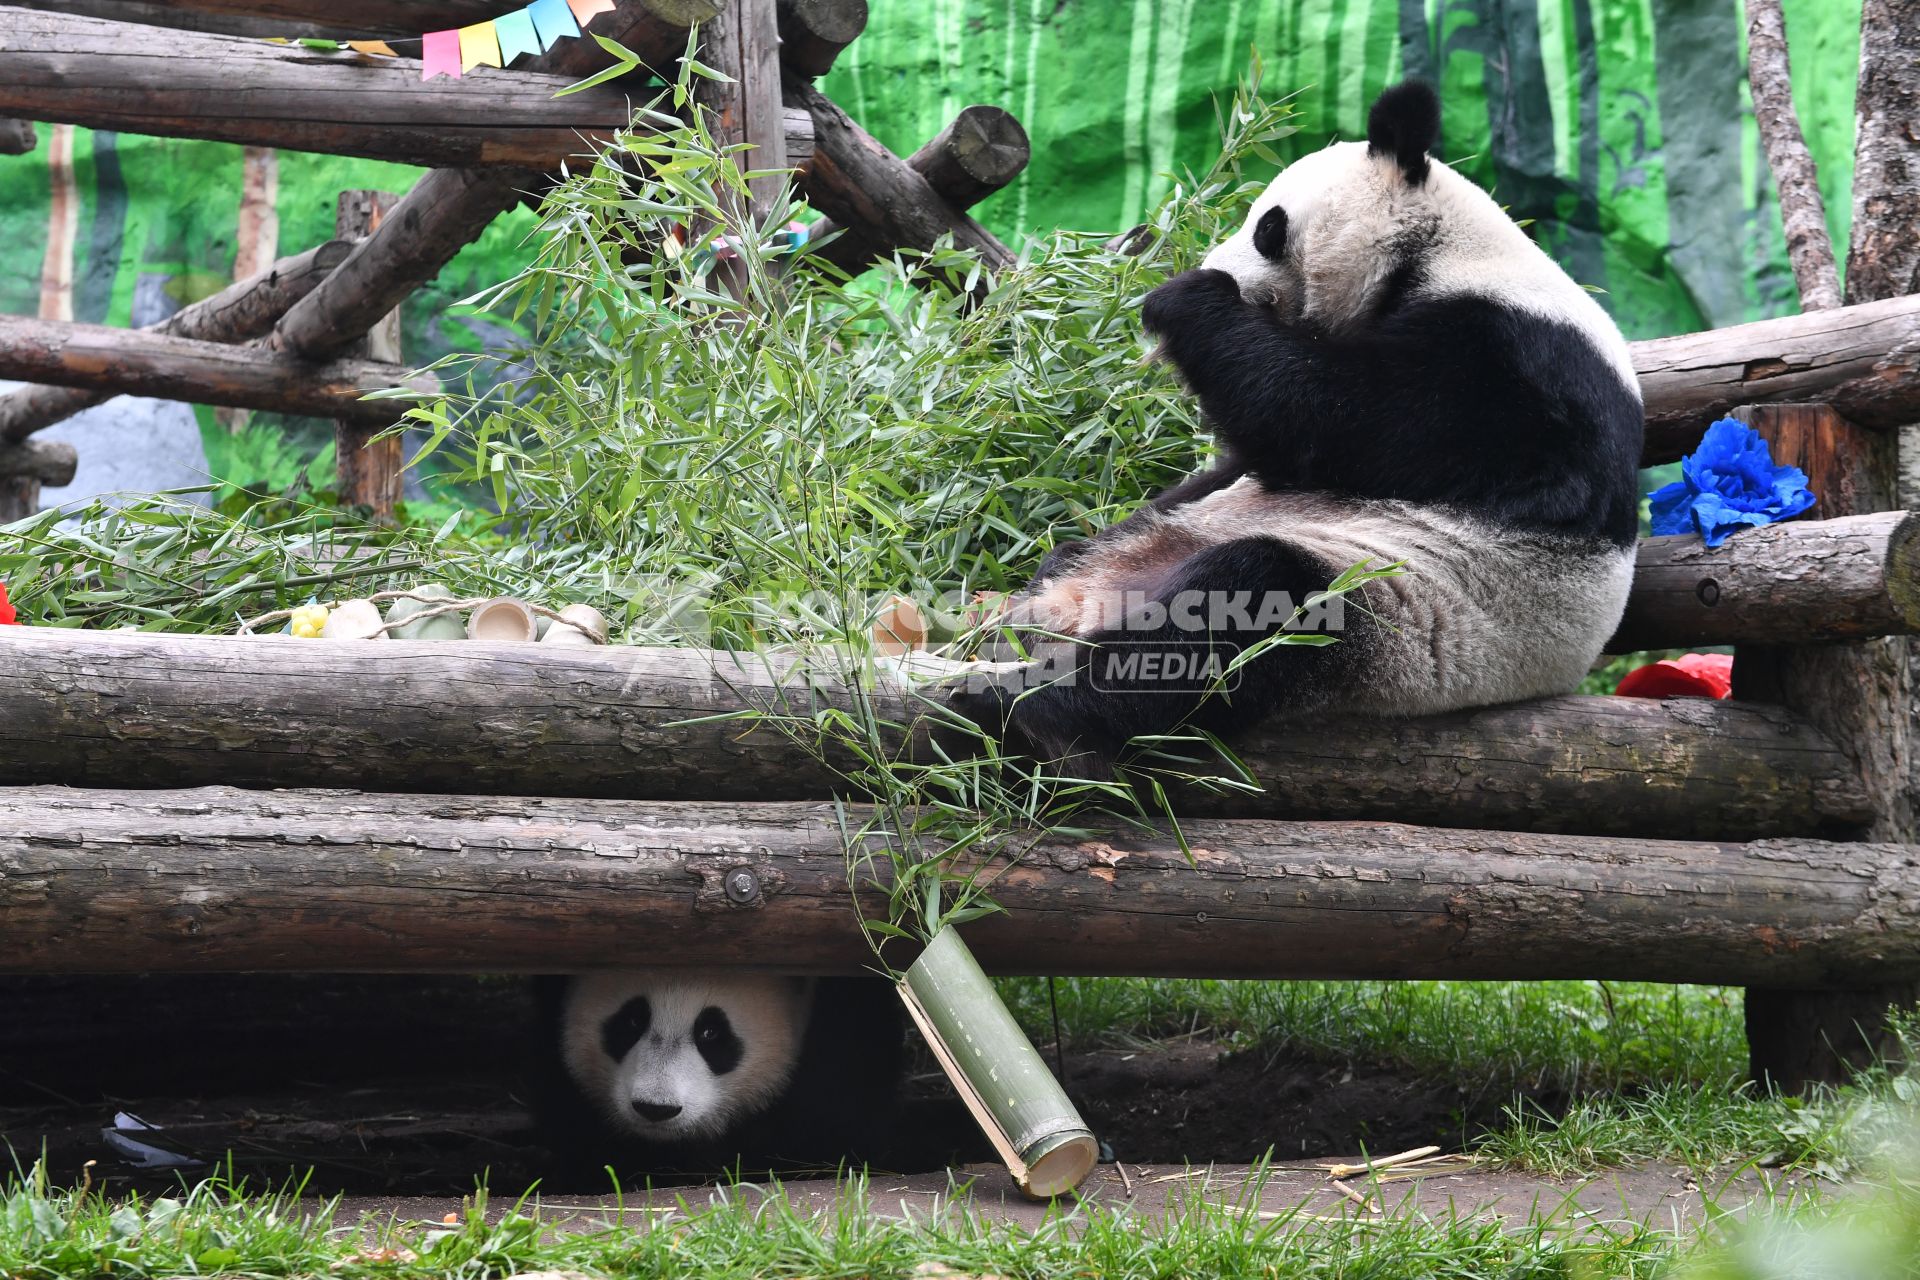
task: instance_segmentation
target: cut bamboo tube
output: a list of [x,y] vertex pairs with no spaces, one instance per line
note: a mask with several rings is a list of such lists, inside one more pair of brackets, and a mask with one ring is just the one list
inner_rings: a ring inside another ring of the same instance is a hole
[[1099,1148],[1087,1125],[1010,1014],[959,935],[951,928],[940,931],[897,987],[907,1009],[955,1087],[1001,1157],[1023,1193],[1038,1198],[1056,1197],[1078,1186],[1095,1164]]

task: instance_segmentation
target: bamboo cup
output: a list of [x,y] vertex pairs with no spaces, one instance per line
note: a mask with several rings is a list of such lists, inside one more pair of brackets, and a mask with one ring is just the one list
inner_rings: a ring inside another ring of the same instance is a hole
[[[560,620],[542,629],[541,642],[546,644],[583,647],[605,645],[610,634],[607,620],[599,611],[585,604],[573,603],[557,610]],[[543,618],[542,623],[550,621]]]
[[471,639],[486,641],[533,642],[537,634],[535,615],[522,601],[506,597],[499,597],[485,602],[474,608],[469,617],[468,634]]
[[381,630],[382,620],[377,606],[367,599],[352,599],[333,606],[320,635],[327,639],[385,639],[387,635]]
[[1089,1128],[1012,1016],[956,931],[943,928],[908,971],[898,990],[912,1017],[964,1101],[993,1144],[1023,1193],[1036,1198],[1050,1198],[1074,1189],[1089,1174],[1097,1159],[1098,1145]]
[[391,601],[386,616],[388,623],[405,622],[388,633],[394,638],[402,640],[426,639],[433,640],[454,640],[466,638],[466,626],[458,613],[445,613],[417,622],[406,622],[417,614],[439,606],[434,602],[454,599],[453,592],[442,584],[430,583],[412,588],[413,593],[426,599],[419,600],[404,598]]

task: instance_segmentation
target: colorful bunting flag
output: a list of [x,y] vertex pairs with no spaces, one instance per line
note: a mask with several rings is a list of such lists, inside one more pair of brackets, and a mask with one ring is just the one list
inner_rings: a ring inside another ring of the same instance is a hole
[[538,54],[542,49],[529,12],[525,8],[501,15],[493,21],[503,64],[510,64],[521,53]]
[[489,20],[458,29],[458,34],[462,68],[463,72],[479,65],[502,66],[501,52],[496,38],[494,22]]
[[362,41],[346,41],[347,47],[357,52],[364,54],[391,57],[400,56],[383,40],[364,40]]
[[543,52],[551,48],[558,39],[579,36],[580,29],[566,0],[535,0],[525,10],[535,27],[541,43]]
[[568,4],[580,27],[584,29],[595,15],[602,12],[612,12],[615,7],[614,0],[568,0]]
[[437,75],[444,74],[452,78],[459,78],[462,73],[460,34],[456,29],[425,33],[423,37],[422,70],[422,80],[428,80]]

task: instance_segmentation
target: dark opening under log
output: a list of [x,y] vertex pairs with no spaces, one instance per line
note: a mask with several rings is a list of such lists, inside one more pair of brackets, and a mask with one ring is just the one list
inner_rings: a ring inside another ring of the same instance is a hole
[[[653,963],[855,972],[871,961],[853,915],[841,827],[832,804],[719,804],[209,790],[95,792],[40,788],[0,791],[0,971],[41,973],[205,970],[558,971],[599,967],[644,951]],[[1920,848],[1786,839],[1758,844],[1525,835],[1366,823],[1331,824],[1196,820],[1184,826],[1191,855],[1169,836],[1136,830],[1078,838],[1045,837],[992,886],[1009,913],[964,926],[970,947],[999,972],[1234,978],[1614,979],[1816,987],[1920,974]]]
[[378,423],[395,421],[409,403],[403,398],[368,401],[361,398],[372,390],[402,388],[423,396],[438,391],[438,380],[396,366],[361,360],[341,360],[318,366],[294,366],[254,347],[196,341],[148,331],[0,316],[0,377],[81,387],[107,394],[128,394]]
[[1819,520],[1799,520],[1740,532],[1717,548],[1708,548],[1696,533],[1646,539],[1640,543],[1633,591],[1619,631],[1607,647],[1612,652],[1705,645],[1798,643],[1920,633],[1920,514],[1898,511]]
[[[238,343],[264,335],[289,306],[309,293],[346,259],[353,245],[337,239],[276,262],[264,272],[231,285],[213,295],[186,306],[163,321],[147,327],[148,331],[204,341]],[[0,441],[19,441],[44,428],[111,398],[113,393],[69,387],[35,385],[0,396]]]
[[[329,642],[0,627],[0,782],[98,786],[235,784],[690,799],[802,799],[852,791],[774,724],[704,718],[754,707],[793,712],[848,703],[844,685],[823,672],[810,682],[788,659],[730,658],[703,650],[492,645],[469,642]],[[1787,711],[1724,702],[1567,697],[1406,721],[1339,720],[1263,727],[1237,745],[1267,789],[1256,795],[1189,795],[1179,801],[1182,814],[1397,819],[1444,825],[1720,837],[1846,832],[1870,816],[1849,760]],[[883,715],[907,723],[925,708],[882,690],[876,703]],[[925,751],[922,722],[901,751]]]

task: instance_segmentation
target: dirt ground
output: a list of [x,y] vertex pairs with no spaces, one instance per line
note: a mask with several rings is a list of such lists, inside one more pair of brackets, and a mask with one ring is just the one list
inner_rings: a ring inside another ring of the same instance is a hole
[[[310,1172],[309,1192],[376,1198],[353,1202],[369,1209],[468,1194],[482,1178],[500,1195],[516,1194],[550,1172],[519,1097],[519,1044],[528,1012],[524,983],[510,980],[252,977],[0,980],[0,1132],[22,1161],[45,1151],[55,1181],[75,1180],[90,1159],[96,1185],[170,1187],[232,1157],[234,1172],[258,1188]],[[1164,1206],[1167,1190],[1184,1191],[1186,1165],[1246,1165],[1272,1149],[1278,1162],[1347,1158],[1433,1145],[1454,1151],[1505,1102],[1399,1073],[1270,1055],[1231,1054],[1201,1039],[1137,1049],[1071,1053],[1065,1059],[1067,1086],[1129,1176],[1104,1171],[1114,1185],[1131,1185],[1138,1203]],[[949,1188],[948,1162],[991,1158],[930,1061],[911,1080],[909,1128],[944,1138],[873,1184],[929,1197]],[[146,1143],[205,1163],[189,1169],[133,1170],[115,1156],[101,1133],[123,1111],[157,1128]],[[1460,1193],[1476,1203],[1534,1194],[1498,1176],[1452,1172],[1463,1183],[1424,1180],[1419,1194]],[[1658,1208],[1675,1186],[1669,1170],[1632,1178],[1634,1202]],[[1283,1176],[1267,1195],[1325,1197],[1324,1174],[1309,1171],[1298,1186]],[[549,1197],[604,1190],[545,1181]],[[791,1184],[808,1196],[826,1193],[805,1181]]]

